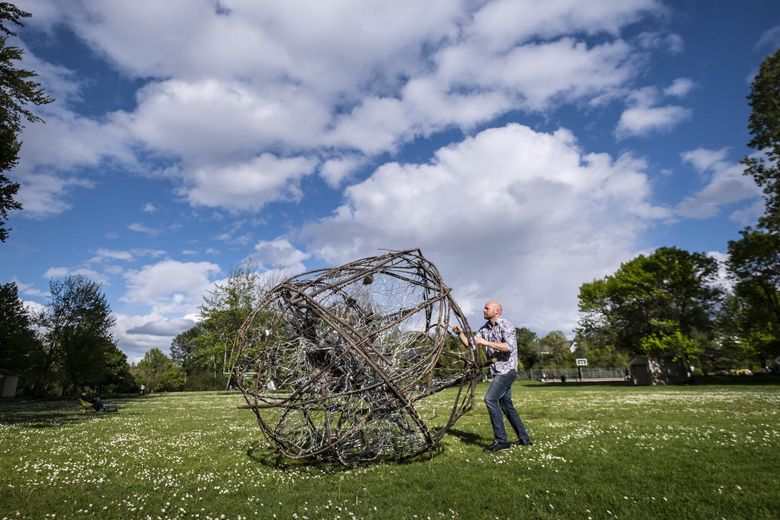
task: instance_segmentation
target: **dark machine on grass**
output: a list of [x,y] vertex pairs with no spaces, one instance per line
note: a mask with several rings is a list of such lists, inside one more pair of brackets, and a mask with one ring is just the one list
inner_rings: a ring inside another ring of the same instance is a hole
[[239,330],[231,358],[236,381],[262,430],[277,451],[290,458],[339,463],[350,466],[362,463],[410,459],[435,449],[446,432],[472,406],[475,385],[481,373],[477,350],[465,346],[448,332],[455,323],[470,334],[467,321],[442,280],[436,267],[417,250],[407,250],[361,259],[335,268],[321,269],[294,276],[273,287]]

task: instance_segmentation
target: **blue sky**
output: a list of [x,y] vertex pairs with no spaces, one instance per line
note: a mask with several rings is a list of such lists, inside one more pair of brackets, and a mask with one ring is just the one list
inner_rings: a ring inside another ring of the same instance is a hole
[[780,4],[774,1],[727,2],[630,0],[620,1],[338,1],[258,2],[253,0],[107,1],[19,2],[32,16],[16,42],[26,50],[24,65],[39,72],[41,82],[56,102],[37,110],[47,123],[26,126],[20,164],[10,175],[21,184],[22,211],[10,216],[11,238],[0,246],[0,279],[18,283],[22,297],[31,307],[47,303],[48,282],[76,272],[101,282],[117,319],[114,336],[132,361],[152,347],[168,348],[172,337],[194,324],[202,297],[244,261],[274,280],[312,268],[338,264],[386,249],[420,248],[439,268],[459,303],[476,323],[485,299],[500,298],[509,319],[543,334],[576,326],[578,286],[615,271],[620,263],[661,246],[676,246],[724,259],[728,241],[762,212],[760,190],[740,172],[739,160],[746,154],[749,85],[762,60],[780,46]]

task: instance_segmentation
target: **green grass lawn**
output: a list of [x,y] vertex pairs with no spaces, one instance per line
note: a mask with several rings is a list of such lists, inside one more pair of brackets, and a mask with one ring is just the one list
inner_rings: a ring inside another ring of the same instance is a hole
[[[119,414],[81,414],[77,401],[46,402],[26,401],[0,403],[0,518],[231,518],[537,518],[669,518],[780,518],[780,386],[703,385],[682,387],[552,386],[515,384],[514,400],[536,444],[487,455],[481,449],[493,439],[482,397],[487,385],[479,385],[475,409],[460,420],[436,454],[421,461],[348,469],[280,463],[268,453],[251,410],[237,408],[245,402],[238,393],[182,393],[108,402],[120,406]],[[449,397],[445,392],[434,398],[443,402]]]

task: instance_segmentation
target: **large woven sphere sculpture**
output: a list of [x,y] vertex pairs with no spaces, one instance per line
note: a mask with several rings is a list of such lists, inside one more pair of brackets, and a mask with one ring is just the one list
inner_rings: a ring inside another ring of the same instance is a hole
[[315,270],[288,279],[271,289],[241,327],[231,356],[238,385],[264,433],[278,452],[291,458],[342,463],[349,466],[367,462],[410,459],[437,447],[444,434],[473,404],[474,387],[481,372],[476,350],[463,344],[448,332],[455,323],[469,333],[468,324],[434,266],[416,249],[361,259],[336,268]]

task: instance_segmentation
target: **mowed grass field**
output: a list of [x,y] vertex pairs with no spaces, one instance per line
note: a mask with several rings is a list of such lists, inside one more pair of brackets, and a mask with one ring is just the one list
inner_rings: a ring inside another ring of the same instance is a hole
[[[647,387],[514,385],[514,399],[535,443],[494,454],[482,450],[493,439],[482,397],[487,385],[478,386],[475,409],[460,420],[435,455],[409,464],[389,463],[352,469],[283,463],[268,454],[252,411],[237,408],[245,402],[239,393],[181,393],[111,401],[121,409],[119,414],[81,414],[77,401],[44,402],[22,401],[0,403],[0,518],[189,518],[212,519],[278,518],[418,518],[590,518],[659,519],[780,518],[780,385]],[[428,405],[444,406],[453,395],[444,392]],[[260,445],[250,457],[247,449]]]

